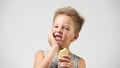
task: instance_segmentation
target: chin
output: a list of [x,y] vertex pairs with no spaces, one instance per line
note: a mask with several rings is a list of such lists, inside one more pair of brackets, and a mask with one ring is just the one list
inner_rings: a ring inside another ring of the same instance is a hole
[[61,43],[57,43],[59,47],[60,50],[64,48],[64,47]]
[[64,47],[59,46],[59,50],[62,50]]

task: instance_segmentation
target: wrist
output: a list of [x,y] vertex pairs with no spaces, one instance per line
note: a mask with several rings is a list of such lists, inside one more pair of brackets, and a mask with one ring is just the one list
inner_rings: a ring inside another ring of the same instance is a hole
[[52,49],[56,52],[59,50],[58,46],[56,45],[52,45],[51,48]]

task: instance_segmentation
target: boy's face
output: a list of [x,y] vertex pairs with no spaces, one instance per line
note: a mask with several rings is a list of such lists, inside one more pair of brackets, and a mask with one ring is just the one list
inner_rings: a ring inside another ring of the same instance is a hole
[[61,14],[62,15],[58,15],[55,19],[53,23],[52,29],[53,33],[53,36],[55,39],[60,48],[69,47],[70,43],[74,40],[75,34],[74,29],[75,31],[74,26],[74,24],[72,20],[69,16]]

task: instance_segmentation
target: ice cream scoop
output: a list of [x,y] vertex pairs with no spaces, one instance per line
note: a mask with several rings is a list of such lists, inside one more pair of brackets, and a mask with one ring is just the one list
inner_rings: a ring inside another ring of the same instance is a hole
[[60,50],[58,54],[58,60],[64,53],[64,55],[68,55],[68,50],[69,49],[65,48],[61,50]]

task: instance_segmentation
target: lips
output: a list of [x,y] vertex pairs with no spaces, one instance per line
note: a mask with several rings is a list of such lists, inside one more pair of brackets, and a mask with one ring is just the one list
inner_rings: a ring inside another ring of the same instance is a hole
[[58,41],[62,40],[62,35],[58,33],[54,33],[54,37],[56,41]]
[[61,40],[63,38],[59,35],[56,35],[55,38],[57,40]]

